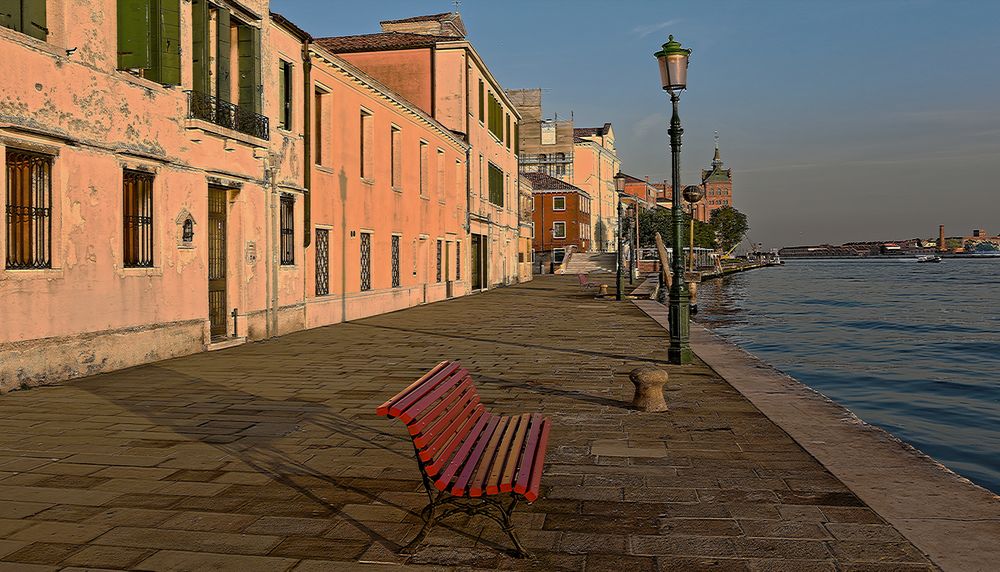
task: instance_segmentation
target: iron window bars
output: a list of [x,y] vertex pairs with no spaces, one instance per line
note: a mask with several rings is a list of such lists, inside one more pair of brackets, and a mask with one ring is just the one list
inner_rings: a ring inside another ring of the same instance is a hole
[[153,201],[153,174],[143,172],[127,170],[123,171],[123,265],[127,268],[149,268],[154,266]]
[[6,269],[38,269],[51,268],[52,218],[51,175],[52,157],[30,152],[8,149],[6,153],[7,181],[6,204]]

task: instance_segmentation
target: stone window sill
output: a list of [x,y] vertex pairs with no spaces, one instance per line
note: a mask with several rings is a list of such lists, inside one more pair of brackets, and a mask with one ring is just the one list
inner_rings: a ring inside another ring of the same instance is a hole
[[269,144],[266,140],[251,136],[234,130],[219,126],[208,121],[194,118],[187,118],[185,121],[185,128],[192,130],[197,130],[209,134],[233,140],[255,148],[267,148]]

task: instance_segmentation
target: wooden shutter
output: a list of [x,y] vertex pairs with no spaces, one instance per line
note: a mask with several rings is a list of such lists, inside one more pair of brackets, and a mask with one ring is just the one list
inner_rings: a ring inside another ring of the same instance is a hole
[[506,113],[505,120],[505,130],[506,146],[509,150],[511,147],[511,126],[510,115]]
[[481,78],[479,81],[479,90],[478,94],[479,96],[478,103],[479,101],[479,121],[483,122],[485,118],[485,104],[484,83]]
[[209,7],[206,0],[192,0],[192,58],[193,70],[192,87],[194,91],[204,94],[210,94],[210,71],[209,48],[210,37],[209,30]]
[[260,56],[260,30],[251,26],[241,25],[238,30],[239,74],[239,106],[259,114],[261,109],[260,87],[261,83]]
[[152,67],[150,33],[151,0],[117,0],[117,43],[118,69],[147,69]]
[[46,0],[22,1],[22,23],[23,27],[22,32],[28,35],[43,41],[47,39],[48,31],[46,24]]
[[16,30],[19,30],[21,21],[21,0],[0,0],[0,26]]
[[220,101],[231,102],[232,98],[231,77],[231,56],[232,50],[231,43],[231,14],[228,8],[220,7],[217,12],[217,33],[216,94]]
[[158,0],[159,8],[159,33],[157,51],[159,64],[155,70],[155,81],[167,85],[177,85],[181,83],[180,72],[180,0]]
[[513,139],[514,151],[515,155],[519,155],[519,123],[515,121],[513,129],[514,131],[513,135]]

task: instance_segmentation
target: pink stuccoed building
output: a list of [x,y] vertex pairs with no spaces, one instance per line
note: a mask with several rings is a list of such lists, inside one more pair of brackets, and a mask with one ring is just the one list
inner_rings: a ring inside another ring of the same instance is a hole
[[[415,78],[416,85],[433,85],[433,105],[372,69],[335,52],[280,15],[269,13],[267,0],[158,2],[119,0],[23,2],[0,21],[0,135],[0,205],[5,213],[0,272],[0,391],[61,380],[245,342],[431,302],[517,279],[518,212],[515,140],[517,116],[503,101],[503,92],[464,38],[438,51],[437,74],[452,67],[454,82]],[[482,79],[488,111],[477,115],[476,96]]]

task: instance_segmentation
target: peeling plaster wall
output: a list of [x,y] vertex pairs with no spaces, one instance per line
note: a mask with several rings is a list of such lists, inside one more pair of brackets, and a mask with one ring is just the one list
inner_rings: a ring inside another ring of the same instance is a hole
[[[49,1],[49,42],[42,42],[0,27],[0,157],[7,148],[35,150],[52,155],[52,268],[44,270],[0,270],[0,292],[6,307],[0,325],[0,392],[24,385],[52,382],[203,350],[208,342],[207,241],[207,190],[210,182],[229,185],[227,306],[262,324],[267,305],[266,258],[269,183],[266,169],[271,162],[284,172],[274,180],[301,186],[300,140],[280,136],[270,144],[187,118],[187,93],[191,82],[190,45],[191,4],[181,3],[182,86],[168,87],[116,70],[116,1]],[[154,268],[123,268],[122,174],[124,167],[154,172]],[[179,248],[180,227],[175,220],[182,213],[190,213],[196,223],[192,248]],[[263,17],[263,46],[269,46],[267,1],[242,2]],[[265,337],[266,328],[241,318],[238,334],[255,338]],[[301,300],[302,275],[282,285],[289,298]],[[264,73],[272,69],[269,50],[264,50]],[[255,243],[257,259],[246,256],[249,242]],[[265,92],[265,105],[275,105],[276,94]],[[6,170],[0,170],[0,188],[6,188]],[[0,235],[0,250],[6,251],[5,237]],[[274,159],[268,155],[271,144],[276,148]]]

